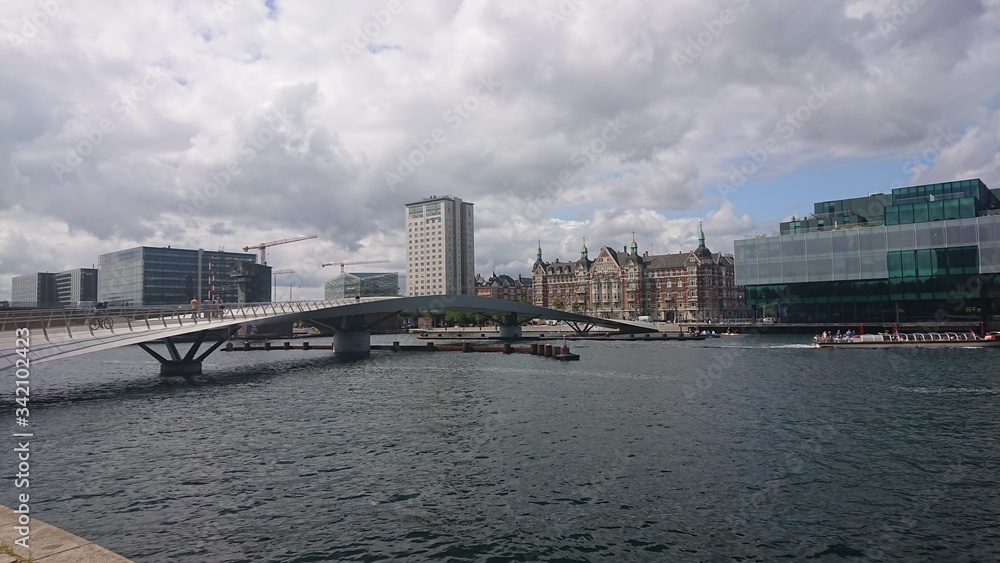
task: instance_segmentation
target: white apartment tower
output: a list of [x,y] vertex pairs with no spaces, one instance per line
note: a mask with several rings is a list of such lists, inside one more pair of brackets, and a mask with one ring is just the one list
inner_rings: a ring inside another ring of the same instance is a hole
[[406,204],[406,296],[475,294],[475,276],[473,204],[451,196],[432,196],[416,202]]

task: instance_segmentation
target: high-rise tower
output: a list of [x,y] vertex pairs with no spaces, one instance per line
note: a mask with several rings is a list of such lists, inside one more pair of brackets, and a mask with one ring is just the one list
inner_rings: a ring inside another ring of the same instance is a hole
[[475,294],[474,222],[473,213],[473,204],[452,196],[433,196],[406,205],[406,296]]

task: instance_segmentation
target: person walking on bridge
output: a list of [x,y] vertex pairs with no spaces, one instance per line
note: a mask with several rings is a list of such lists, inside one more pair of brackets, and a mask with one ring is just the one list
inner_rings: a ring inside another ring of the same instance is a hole
[[199,304],[198,300],[195,295],[190,302],[189,307],[191,311],[191,319],[197,319],[197,313],[199,308]]

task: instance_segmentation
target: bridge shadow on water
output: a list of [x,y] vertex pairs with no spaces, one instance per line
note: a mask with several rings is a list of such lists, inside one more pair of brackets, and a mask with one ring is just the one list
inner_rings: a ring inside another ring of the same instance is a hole
[[[268,361],[248,362],[236,364],[205,360],[204,373],[192,376],[163,376],[158,373],[159,365],[145,354],[125,361],[104,362],[84,361],[43,364],[36,368],[32,383],[31,403],[35,405],[54,405],[107,400],[141,400],[185,395],[194,391],[201,393],[242,385],[259,385],[300,372],[321,373],[328,376],[355,375],[380,364],[389,356],[375,351],[369,358],[343,358],[327,354],[311,357],[287,358],[275,362],[272,355]],[[14,396],[8,393],[0,401],[6,411],[13,412]]]

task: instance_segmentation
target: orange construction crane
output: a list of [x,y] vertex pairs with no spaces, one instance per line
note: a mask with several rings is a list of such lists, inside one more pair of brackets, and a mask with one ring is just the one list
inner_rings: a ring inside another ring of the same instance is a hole
[[325,263],[320,266],[324,267],[331,266],[339,264],[341,269],[341,273],[345,273],[345,266],[350,265],[370,264],[381,263],[387,263],[391,261],[389,260],[382,259],[380,260],[349,261],[345,262],[337,262]]
[[259,263],[266,266],[266,248],[272,246],[310,239],[315,238],[319,235],[312,235],[303,236],[261,243],[254,245],[243,247],[244,253],[252,249],[259,249]]

